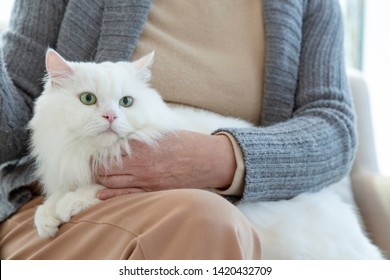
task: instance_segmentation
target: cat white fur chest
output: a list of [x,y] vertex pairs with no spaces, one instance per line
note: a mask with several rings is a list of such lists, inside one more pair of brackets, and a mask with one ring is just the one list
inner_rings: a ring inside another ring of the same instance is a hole
[[[37,171],[46,199],[37,209],[34,221],[39,235],[43,238],[54,237],[61,224],[69,221],[73,215],[99,202],[95,193],[103,187],[94,182],[94,171],[99,165],[108,167],[111,163],[120,161],[123,154],[132,154],[128,139],[135,139],[151,145],[165,133],[183,129],[209,134],[216,129],[226,127],[250,127],[247,122],[196,109],[184,107],[170,107],[164,103],[159,94],[148,86],[147,82],[150,76],[149,68],[153,59],[153,53],[146,56],[135,62],[106,62],[101,64],[68,62],[53,50],[48,50],[46,57],[47,78],[44,91],[36,101],[34,116],[28,126],[32,130],[31,144],[31,154],[36,159]],[[289,201],[271,202],[245,202],[237,206],[250,219],[257,229],[263,241],[264,259],[382,259],[381,254],[363,233],[355,210],[340,197],[331,187],[318,193],[301,195]],[[335,219],[342,222],[335,224]]]

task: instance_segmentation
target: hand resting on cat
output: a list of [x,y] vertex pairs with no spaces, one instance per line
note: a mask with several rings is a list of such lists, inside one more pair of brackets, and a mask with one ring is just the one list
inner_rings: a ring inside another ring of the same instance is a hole
[[[131,157],[123,157],[121,165],[110,168],[108,177],[106,168],[98,168],[98,181],[107,188],[98,192],[99,199],[106,199],[116,195],[125,194],[136,192],[147,192],[167,189],[190,188],[209,188],[212,186],[216,188],[224,188],[231,184],[236,167],[231,144],[227,137],[223,135],[212,136],[205,134],[181,130],[174,133],[166,135],[158,141],[158,149],[138,141],[131,141],[132,154]],[[230,149],[231,153],[224,152]]]
[[[169,107],[157,92],[148,86],[153,53],[133,62],[76,63],[66,61],[53,50],[48,50],[46,57],[46,66],[48,74],[42,95],[36,100],[33,117],[28,126],[32,130],[31,144],[31,154],[36,160],[37,172],[46,200],[37,209],[34,221],[40,238],[54,237],[59,226],[81,211],[99,202],[98,196],[105,199],[114,195],[144,191],[155,191],[171,188],[195,187],[200,188],[229,186],[235,167],[234,157],[224,161],[226,153],[232,155],[229,140],[222,136],[211,136],[210,133],[219,128],[230,127],[250,127],[249,123],[238,119],[226,117],[203,110],[179,106]],[[316,193],[305,193],[287,201],[264,202],[260,201],[243,202],[237,206],[255,226],[263,243],[263,259],[383,259],[381,253],[369,240],[362,229],[356,209],[342,197],[333,186]],[[103,185],[117,188],[104,190]],[[203,159],[197,163],[194,158]]]

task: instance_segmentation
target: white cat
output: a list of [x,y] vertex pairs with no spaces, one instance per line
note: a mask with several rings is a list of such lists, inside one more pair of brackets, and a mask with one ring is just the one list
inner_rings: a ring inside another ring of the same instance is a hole
[[[68,62],[53,50],[48,50],[46,57],[47,80],[42,95],[36,100],[34,116],[28,126],[32,130],[31,144],[32,156],[36,159],[38,175],[41,181],[46,199],[37,209],[35,216],[35,225],[41,238],[53,237],[58,230],[59,225],[70,220],[72,216],[97,203],[96,192],[103,187],[95,183],[93,172],[97,166],[103,165],[108,167],[112,162],[120,162],[123,153],[130,155],[129,139],[135,139],[152,144],[165,133],[180,129],[190,130],[208,134],[220,127],[248,127],[252,125],[241,120],[221,116],[207,111],[186,107],[169,107],[155,90],[151,89],[147,83],[154,54],[152,53],[134,62],[105,62],[100,64]],[[381,253],[369,240],[362,231],[356,211],[350,203],[346,203],[334,188],[328,188],[318,193],[304,194],[288,201],[268,202],[243,202],[238,207],[252,222],[259,232],[262,242],[264,259],[382,259]]]

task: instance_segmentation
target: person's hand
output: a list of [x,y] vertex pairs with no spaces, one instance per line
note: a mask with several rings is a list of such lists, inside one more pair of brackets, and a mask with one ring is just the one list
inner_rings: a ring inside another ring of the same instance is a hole
[[143,192],[149,192],[169,189],[190,188],[224,188],[230,185],[233,179],[236,168],[236,163],[233,149],[229,139],[223,135],[209,135],[186,131],[179,131],[179,132],[167,135],[161,139],[155,147],[147,145],[138,141],[131,141],[132,153],[130,157],[126,156],[123,157],[123,164],[120,166],[112,166],[108,171],[103,168],[99,168],[97,181],[107,188],[98,192],[97,197],[104,200],[115,196],[132,193]]

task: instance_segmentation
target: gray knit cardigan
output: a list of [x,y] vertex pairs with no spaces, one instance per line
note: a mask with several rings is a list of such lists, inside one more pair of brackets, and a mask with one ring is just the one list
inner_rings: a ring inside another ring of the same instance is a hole
[[[244,129],[220,129],[233,135],[242,149],[246,166],[245,187],[242,200],[273,200],[288,199],[306,191],[316,191],[340,179],[348,173],[354,158],[356,143],[354,113],[348,88],[343,57],[343,36],[341,12],[337,0],[263,0],[266,37],[266,59],[261,127]],[[33,181],[31,164],[25,155],[27,134],[24,127],[32,115],[32,103],[42,90],[41,80],[44,74],[44,61],[45,51],[48,46],[55,48],[67,59],[84,61],[127,60],[131,56],[148,14],[152,0],[89,0],[85,1],[69,0],[38,0],[30,1],[16,0],[9,29],[4,33],[0,56],[0,165],[0,221],[5,219],[31,198],[30,190],[26,186]],[[237,91],[237,101],[241,97]]]

